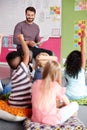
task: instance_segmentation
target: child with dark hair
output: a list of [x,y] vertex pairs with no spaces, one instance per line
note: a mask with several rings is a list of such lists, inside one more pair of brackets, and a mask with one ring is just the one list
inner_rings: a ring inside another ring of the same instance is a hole
[[[21,60],[22,62],[22,57],[20,53],[16,51],[14,51],[10,53],[6,56],[6,59],[8,63],[12,70],[13,69],[17,69],[17,68],[20,63]],[[16,62],[15,63],[15,61],[16,61]]]
[[[29,107],[29,104],[31,107],[31,101],[30,103],[31,95],[31,79],[29,71],[27,66],[29,63],[29,51],[27,45],[24,44],[26,44],[22,35],[19,35],[18,38],[21,42],[21,43],[23,50],[24,55],[22,57],[19,52],[15,51],[12,52],[7,55],[6,59],[9,65],[13,71],[11,76],[12,92],[9,97],[8,103],[11,105],[15,106],[24,107]],[[20,95],[20,99],[19,97]]]
[[[29,49],[26,44],[26,43],[22,34],[19,34],[18,37],[19,41],[20,40],[23,51],[23,56],[21,56],[18,52],[14,51],[16,52],[11,52],[7,55],[6,59],[8,63],[12,70],[11,79],[11,92],[7,102],[6,102],[2,100],[0,100],[0,110],[3,110],[6,114],[9,113],[11,114],[11,117],[7,118],[7,116],[4,118],[7,120],[11,120],[15,121],[20,119],[21,116],[21,120],[23,120],[27,117],[31,115],[31,89],[32,83],[31,78],[31,74],[29,70],[29,67],[27,67],[29,63],[29,58],[30,54]],[[18,116],[18,118],[15,117]],[[2,118],[3,120],[3,117]]]
[[70,53],[67,58],[65,64],[65,72],[64,74],[67,82],[66,91],[66,95],[70,98],[68,99],[75,100],[80,99],[86,97],[87,97],[87,86],[85,84],[85,73],[86,57],[86,47],[85,42],[86,44],[86,38],[87,34],[86,27],[82,30],[81,41],[80,50],[82,51],[75,50]]

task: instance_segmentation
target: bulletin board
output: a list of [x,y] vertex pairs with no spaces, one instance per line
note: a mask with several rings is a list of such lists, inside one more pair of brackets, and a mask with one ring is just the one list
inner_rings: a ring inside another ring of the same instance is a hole
[[[61,54],[61,64],[64,64],[66,58],[71,51],[76,50],[80,50],[80,46],[79,45],[81,41],[80,36],[81,26],[83,26],[83,24],[86,24],[87,27],[87,10],[86,5],[84,8],[84,4],[85,5],[87,4],[87,0],[66,0],[62,2],[62,10],[63,8],[62,13],[62,39]],[[86,45],[86,50],[87,48],[87,43]],[[85,4],[84,3],[85,1]]]
[[2,35],[9,36],[7,35],[12,35],[14,30],[15,25],[19,22],[25,20],[25,8],[29,6],[32,6],[36,8],[36,16],[35,21],[40,27],[40,34],[41,36],[56,37],[61,37],[61,17],[62,11],[61,13],[62,9],[61,10],[62,6],[62,0],[11,0],[5,1],[7,0],[3,0],[1,1],[0,2],[0,32],[4,34]]

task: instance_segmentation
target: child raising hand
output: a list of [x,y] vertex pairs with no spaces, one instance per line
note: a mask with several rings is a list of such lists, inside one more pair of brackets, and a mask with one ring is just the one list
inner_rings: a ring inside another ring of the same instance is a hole
[[76,50],[73,51],[67,56],[65,64],[65,73],[64,73],[66,81],[67,81],[66,91],[66,95],[70,98],[68,99],[74,100],[81,99],[85,97],[87,97],[87,86],[85,84],[85,74],[86,58],[86,45],[85,45],[86,43],[87,31],[85,26],[82,30],[81,41],[80,47],[80,51]]
[[19,34],[18,37],[19,41],[20,40],[22,47],[23,51],[23,55],[21,56],[19,52],[15,51],[11,52],[6,56],[6,61],[7,59],[8,64],[13,71],[12,70],[11,81],[11,91],[8,101],[6,102],[2,100],[0,100],[0,111],[1,109],[3,113],[7,113],[2,115],[4,115],[4,118],[1,114],[0,117],[2,119],[3,119],[11,121],[18,121],[23,120],[29,116],[31,116],[31,85],[32,87],[31,76],[30,71],[29,71],[27,66],[29,62],[29,57],[30,53],[26,43],[24,40],[24,38],[22,34]]

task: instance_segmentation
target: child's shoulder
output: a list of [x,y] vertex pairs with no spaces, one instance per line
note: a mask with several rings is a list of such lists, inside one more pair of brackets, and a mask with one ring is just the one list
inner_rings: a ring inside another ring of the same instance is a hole
[[34,83],[34,84],[38,84],[42,83],[43,80],[41,79],[37,79]]

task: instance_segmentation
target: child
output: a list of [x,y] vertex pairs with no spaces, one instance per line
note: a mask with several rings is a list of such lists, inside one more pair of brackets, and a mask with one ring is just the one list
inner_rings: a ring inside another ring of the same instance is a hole
[[8,103],[11,105],[21,107],[29,107],[29,104],[31,107],[31,101],[30,103],[31,95],[31,86],[32,84],[30,80],[31,80],[31,77],[29,75],[28,68],[27,66],[29,62],[29,52],[28,47],[27,47],[23,37],[22,35],[19,35],[18,38],[21,42],[22,48],[23,48],[23,52],[24,54],[22,58],[19,53],[15,51],[8,54],[6,58],[6,59],[8,63],[11,68],[12,69],[13,69],[11,80],[12,88],[12,92],[9,97]]
[[33,82],[38,79],[42,79],[42,72],[44,65],[48,62],[46,61],[53,60],[57,61],[57,57],[55,56],[49,56],[49,54],[44,52],[41,53],[37,55],[35,61],[36,59],[36,67],[34,75]]
[[[27,66],[29,62],[29,50],[27,46],[25,40],[24,42],[24,38],[22,34],[19,34],[18,37],[19,41],[20,40],[22,47],[24,56],[23,54],[22,58],[19,53],[15,51],[11,52],[7,55],[6,59],[9,65],[13,71],[12,70],[11,85],[11,93],[8,100],[8,105],[6,109],[4,105],[6,104],[5,102],[1,101],[0,102],[0,109],[2,109],[8,112],[9,112],[14,115],[27,117],[31,111],[29,111],[29,107],[31,110],[31,89],[32,83],[30,73],[28,72],[28,68]],[[4,109],[3,107],[4,106]]]
[[[69,100],[68,99],[65,95],[65,88],[60,86],[59,81],[59,76],[60,78],[59,72],[60,74],[60,68],[61,70],[59,63],[56,61],[49,60],[46,64],[43,69],[42,78],[42,80],[36,80],[33,85],[32,88],[32,117],[32,121],[41,123],[53,125],[57,124],[61,124],[71,117],[76,111],[77,113],[78,108],[78,104],[75,102],[73,102],[69,104]],[[61,100],[65,103],[65,106],[61,108],[57,108],[56,105],[56,99]]]
[[87,34],[86,29],[83,29],[82,32],[81,39],[81,43],[80,47],[81,51],[75,50],[70,53],[67,58],[65,64],[65,71],[64,73],[66,74],[64,74],[67,81],[66,91],[66,95],[70,98],[68,99],[75,100],[80,99],[86,97],[87,95],[87,86],[85,84],[85,73],[86,57],[86,48],[85,43]]

